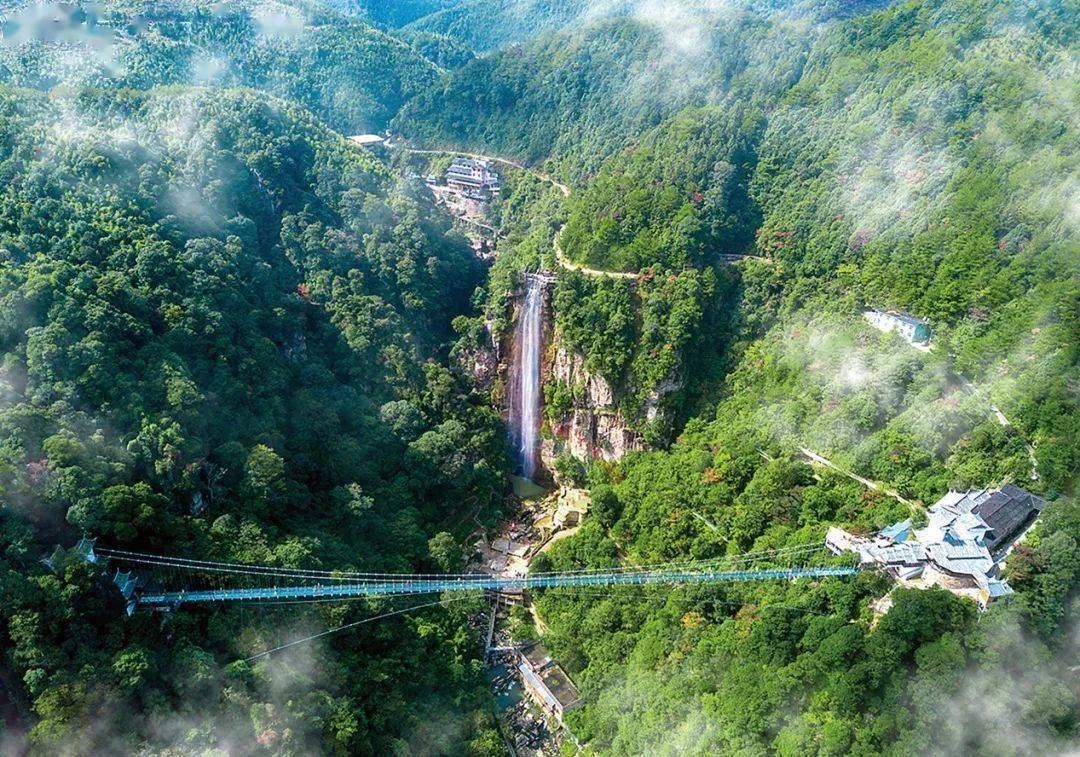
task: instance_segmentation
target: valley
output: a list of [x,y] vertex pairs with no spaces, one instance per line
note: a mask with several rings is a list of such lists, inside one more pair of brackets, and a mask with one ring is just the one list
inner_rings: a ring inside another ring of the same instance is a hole
[[728,1],[456,0],[7,4],[0,8],[0,621],[0,753],[16,755],[637,755],[1068,755],[1080,749],[1080,631],[1080,282],[1077,15],[1065,0]]

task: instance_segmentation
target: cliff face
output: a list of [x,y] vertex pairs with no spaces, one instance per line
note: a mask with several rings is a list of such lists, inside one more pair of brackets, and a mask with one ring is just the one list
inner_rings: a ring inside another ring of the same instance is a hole
[[[616,390],[604,377],[590,372],[585,366],[584,357],[564,346],[552,327],[553,319],[550,286],[554,281],[545,281],[542,324],[540,378],[542,397],[553,402],[542,409],[543,427],[540,443],[541,470],[537,471],[537,480],[549,481],[558,456],[568,453],[581,460],[599,459],[616,462],[630,452],[649,449],[643,435],[633,428],[620,411]],[[492,391],[492,398],[505,419],[509,419],[509,407],[513,390],[511,364],[519,357],[513,337],[523,298],[523,291],[517,291],[513,297],[508,327],[495,336],[493,323],[486,324],[489,344],[461,355],[467,370],[479,388]],[[663,381],[645,398],[641,408],[642,420],[648,424],[663,420],[666,397],[682,388],[681,383],[672,377]]]
[[583,358],[557,344],[545,377],[545,382],[555,382],[569,388],[572,399],[570,407],[549,425],[553,438],[543,438],[541,453],[545,465],[550,468],[558,456],[565,452],[582,459],[618,460],[631,451],[646,449],[641,435],[630,427],[618,410],[613,389],[603,377],[589,373],[585,368]]

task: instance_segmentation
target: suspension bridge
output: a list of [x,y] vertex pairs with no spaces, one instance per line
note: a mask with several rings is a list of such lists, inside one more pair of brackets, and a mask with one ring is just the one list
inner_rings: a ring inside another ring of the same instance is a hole
[[[434,574],[370,573],[298,569],[242,563],[201,560],[106,548],[96,548],[92,540],[83,538],[73,551],[82,559],[95,564],[114,563],[112,579],[127,602],[129,615],[139,608],[173,609],[192,604],[239,602],[311,602],[455,592],[518,591],[528,589],[599,586],[604,587],[666,585],[836,577],[852,575],[860,569],[854,565],[838,565],[822,544],[763,551],[681,563],[533,573],[521,576],[506,576],[478,573]],[[198,577],[199,587],[163,588],[169,576],[187,583]],[[790,565],[794,562],[819,564]]]

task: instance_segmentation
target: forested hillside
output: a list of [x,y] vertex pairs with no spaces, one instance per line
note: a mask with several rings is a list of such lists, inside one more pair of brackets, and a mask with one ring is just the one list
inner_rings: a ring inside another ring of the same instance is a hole
[[449,36],[462,42],[478,52],[486,52],[527,41],[547,32],[562,29],[583,20],[594,20],[596,16],[618,13],[618,3],[611,3],[606,7],[588,0],[466,0],[454,3],[441,2],[442,7],[410,22],[407,29],[431,32]]
[[[770,267],[749,263],[742,270],[744,338],[752,338],[796,310],[825,310],[848,316],[864,304],[902,307],[932,320],[946,370],[982,385],[1034,443],[1049,486],[1069,489],[1078,464],[1075,383],[1078,287],[1074,176],[1077,170],[1074,60],[1066,42],[1075,38],[1076,18],[1058,3],[908,2],[877,13],[809,25],[806,17],[781,16],[778,24],[749,12],[725,20],[677,64],[708,63],[673,91],[629,89],[643,95],[629,108],[622,90],[665,51],[658,29],[638,20],[611,22],[476,61],[407,107],[399,122],[424,140],[458,142],[535,158],[549,156],[583,184],[569,201],[569,218],[559,242],[569,257],[595,267],[650,272],[649,278],[717,266],[720,255],[749,253],[774,262]],[[642,343],[624,328],[631,305],[616,280],[576,283],[568,277],[560,314],[564,334],[589,357],[593,368],[633,393],[647,393],[666,373],[655,365],[656,355],[673,355],[667,368],[686,383],[698,377],[682,363],[701,344],[700,318],[683,318],[654,346],[649,377],[635,376],[627,354]],[[712,296],[692,296],[686,314],[717,308]],[[721,99],[721,103],[664,117],[686,101]],[[958,435],[935,442],[937,455],[945,455]],[[608,154],[596,174],[575,171]],[[635,307],[641,333],[660,334],[642,325],[646,308]],[[738,298],[727,295],[720,306],[731,313]],[[581,297],[582,285],[608,293]],[[471,115],[453,111],[468,102]]]
[[[156,10],[128,3],[106,3],[99,7],[79,8],[56,3],[18,8],[8,13],[9,32],[0,48],[0,80],[19,87],[47,89],[60,85],[145,89],[166,84],[190,84],[213,87],[252,86],[303,105],[337,129],[349,134],[382,130],[405,101],[438,80],[442,65],[459,65],[470,56],[449,41],[421,35],[404,40],[392,37],[357,19],[346,17],[319,6],[243,3],[224,4],[194,3]],[[62,45],[47,41],[60,24]]]
[[[142,4],[126,0],[91,6],[5,4],[0,73],[0,752],[44,754],[503,754],[474,632],[479,599],[359,625],[270,657],[248,658],[289,641],[398,610],[392,598],[308,605],[253,604],[127,615],[119,592],[100,571],[62,549],[49,567],[40,558],[89,534],[108,547],[294,569],[455,572],[466,536],[512,511],[498,364],[484,387],[475,375],[481,353],[506,363],[525,271],[555,271],[543,361],[562,348],[612,389],[612,412],[651,448],[614,461],[559,459],[559,481],[591,490],[583,526],[533,559],[532,572],[652,565],[822,544],[829,525],[865,535],[924,511],[946,491],[1014,482],[1048,500],[1037,525],[1009,555],[1004,573],[1015,592],[984,611],[946,591],[901,589],[876,570],[851,577],[706,585],[538,590],[533,597],[543,641],[581,689],[583,707],[566,718],[585,754],[1070,754],[1080,749],[1080,690],[1075,673],[1080,605],[1080,285],[1078,8],[1073,0],[731,1],[439,0]],[[344,135],[388,129],[417,147],[465,148],[541,166],[535,173],[499,165],[501,193],[487,208],[496,259],[482,263],[421,180],[428,155],[358,149]],[[934,334],[927,350],[875,330],[860,315],[867,306],[903,309],[928,320]],[[542,386],[548,427],[581,397],[582,387],[549,380]],[[808,453],[829,458],[836,469],[808,465]]]
[[[819,543],[826,525],[841,524],[863,534],[901,520],[946,492],[1008,479],[1055,499],[1038,531],[1010,557],[1007,575],[1018,594],[979,617],[948,593],[895,591],[890,613],[872,625],[868,605],[889,589],[868,577],[853,584],[611,593],[549,590],[537,601],[547,642],[581,685],[587,705],[569,719],[576,734],[600,753],[954,754],[1065,753],[1076,746],[1078,690],[1066,670],[1076,651],[1079,522],[1073,500],[1080,464],[1080,253],[1075,207],[1077,160],[1076,10],[1065,3],[1001,3],[942,0],[907,2],[852,18],[785,16],[775,25],[750,12],[705,35],[702,47],[679,55],[662,43],[664,26],[635,19],[603,22],[474,61],[407,106],[397,124],[424,142],[462,145],[540,160],[575,184],[559,244],[569,257],[588,266],[641,273],[635,281],[561,272],[555,298],[557,337],[618,388],[622,409],[661,445],[666,431],[646,424],[642,401],[662,383],[684,388],[669,397],[690,420],[671,448],[589,469],[595,508],[580,535],[559,544],[535,570],[642,564]],[[865,305],[903,308],[931,320],[934,346],[928,354],[871,330],[858,315]],[[889,487],[907,503],[804,464],[797,449],[806,446]],[[654,88],[639,86],[649,71],[676,71]],[[572,388],[559,386],[546,395],[554,414]],[[732,266],[721,255],[751,256]]]
[[732,6],[731,12],[703,18],[677,18],[674,27],[630,17],[604,20],[477,59],[406,105],[394,126],[419,141],[478,146],[533,161],[553,156],[563,159],[568,179],[587,178],[603,158],[630,144],[635,136],[686,107],[738,97],[745,107],[768,99],[778,89],[786,88],[798,77],[808,47],[815,34],[814,23],[780,16],[774,22],[760,13]]
[[[914,754],[1066,754],[1076,747],[1077,682],[1067,669],[1075,655],[1078,514],[1076,504],[1063,502],[1049,512],[1024,552],[1011,561],[1010,578],[1018,594],[977,617],[973,605],[941,590],[894,589],[890,612],[874,624],[869,604],[890,589],[882,575],[864,574],[856,580],[581,592],[554,588],[542,593],[537,606],[548,627],[543,640],[571,670],[588,705],[570,717],[571,728],[598,753],[643,754],[730,753],[905,755]],[[768,440],[723,410],[715,423],[695,425],[670,452],[636,456],[609,473],[593,473],[593,511],[579,535],[558,544],[549,560],[538,561],[537,570],[608,566],[625,561],[648,564],[681,557],[819,543],[823,524],[844,522],[875,528],[905,516],[908,508],[836,475],[818,477],[807,464],[787,459],[764,460],[756,447]]]
[[557,30],[605,15],[628,13],[633,7],[624,3],[596,3],[589,0],[335,0],[330,4],[345,12],[357,14],[382,27],[403,29],[407,33],[434,34],[452,39],[481,54],[509,45],[530,40],[546,32]]
[[344,606],[313,615],[275,608],[186,613],[163,626],[152,613],[125,618],[119,595],[88,565],[72,558],[50,573],[36,562],[56,542],[69,545],[84,531],[110,544],[282,566],[393,570],[430,566],[427,540],[471,512],[484,516],[501,502],[502,433],[496,414],[472,403],[446,370],[431,360],[481,273],[470,251],[410,188],[293,105],[249,93],[171,89],[148,94],[91,92],[49,99],[19,89],[2,92],[0,237],[4,291],[0,315],[4,382],[2,474],[4,692],[15,711],[37,722],[29,738],[40,753],[112,753],[169,747],[188,752],[245,744],[243,751],[360,753],[389,751],[404,737],[419,751],[458,751],[483,734],[487,710],[485,685],[458,611],[364,627],[315,653],[236,662],[320,621],[341,622],[374,609]]
[[763,111],[738,99],[726,108],[692,109],[679,114],[646,135],[641,144],[626,148],[621,155],[611,160],[572,202],[570,217],[559,243],[574,259],[603,269],[635,271],[657,264],[665,268],[702,267],[716,261],[718,253],[745,253],[753,244],[762,213],[749,194],[756,163],[756,148],[767,122]]

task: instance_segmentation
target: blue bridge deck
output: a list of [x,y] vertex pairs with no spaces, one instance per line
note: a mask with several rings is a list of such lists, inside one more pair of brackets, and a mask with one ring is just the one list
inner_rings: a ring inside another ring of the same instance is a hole
[[135,593],[133,603],[142,606],[170,607],[186,603],[222,602],[257,600],[325,599],[367,596],[436,593],[448,591],[519,590],[532,588],[671,584],[767,580],[783,580],[852,575],[860,570],[856,567],[828,567],[785,568],[732,571],[688,571],[666,570],[647,572],[619,572],[576,574],[554,574],[507,578],[483,575],[446,578],[386,579],[345,583],[253,588]]

